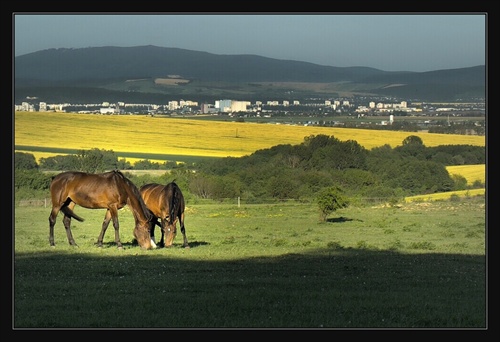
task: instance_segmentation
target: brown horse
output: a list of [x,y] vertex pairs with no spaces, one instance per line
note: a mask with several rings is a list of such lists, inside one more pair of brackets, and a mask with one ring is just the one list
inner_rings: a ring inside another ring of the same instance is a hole
[[[140,188],[140,192],[147,207],[153,216],[150,225],[150,232],[151,238],[154,242],[154,233],[155,225],[160,225],[162,234],[159,247],[171,247],[174,239],[177,233],[177,222],[179,222],[181,231],[183,235],[183,247],[189,248],[189,246],[185,231],[184,219],[185,201],[181,190],[175,182],[171,182],[166,185],[152,183],[144,185]],[[158,217],[161,221],[161,225],[158,224]]]
[[131,208],[135,221],[134,236],[142,248],[147,249],[152,248],[149,227],[151,216],[143,200],[137,187],[119,171],[117,170],[100,174],[95,174],[73,171],[63,172],[53,177],[50,187],[52,208],[49,218],[50,233],[49,238],[50,245],[54,248],[54,227],[59,210],[64,213],[63,223],[65,227],[68,241],[71,246],[77,246],[71,232],[70,224],[72,217],[81,222],[84,220],[72,211],[76,204],[90,209],[107,209],[102,225],[102,229],[97,242],[98,247],[102,247],[103,238],[111,219],[115,230],[115,241],[118,248],[123,248],[119,234],[118,210],[127,205]]

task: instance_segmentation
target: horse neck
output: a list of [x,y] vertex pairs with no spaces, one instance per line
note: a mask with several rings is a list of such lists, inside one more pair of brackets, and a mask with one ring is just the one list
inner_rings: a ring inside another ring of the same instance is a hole
[[127,203],[132,210],[136,223],[140,222],[144,222],[149,220],[147,208],[141,196],[139,191],[135,185],[128,180],[124,178],[125,184],[124,188],[126,189],[128,197]]

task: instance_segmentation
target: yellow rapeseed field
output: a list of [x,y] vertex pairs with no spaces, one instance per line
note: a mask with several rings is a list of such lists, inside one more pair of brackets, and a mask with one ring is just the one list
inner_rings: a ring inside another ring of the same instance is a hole
[[475,189],[455,191],[436,193],[432,194],[420,195],[413,196],[405,198],[405,202],[414,202],[419,201],[424,202],[444,200],[448,200],[454,195],[459,197],[478,196],[486,195],[486,191],[485,187],[480,189]]
[[[486,183],[486,179],[485,164],[480,164],[476,165],[470,165],[448,166],[446,168],[450,175],[460,175],[466,178],[468,185],[472,185],[477,180],[484,184]],[[425,201],[448,200],[453,194],[459,197],[476,196],[486,195],[486,188],[482,188],[480,189],[474,189],[455,191],[413,196],[405,198],[406,202],[421,201]]]
[[446,168],[449,174],[452,175],[457,174],[455,175],[460,175],[466,178],[467,182],[469,185],[473,184],[477,180],[484,184],[486,181],[486,175],[485,164],[481,164],[477,165],[469,165],[447,166]]
[[[418,135],[427,147],[451,144],[467,144],[485,147],[485,136],[473,136],[357,129],[330,127],[320,127],[213,121],[178,118],[163,118],[140,115],[109,115],[39,112],[15,112],[15,144],[20,145],[88,150],[94,148],[113,150],[120,158],[120,152],[132,152],[179,155],[224,157],[229,156],[238,157],[251,154],[257,150],[271,147],[280,144],[300,144],[306,136],[322,134],[333,136],[343,141],[354,140],[368,149],[388,144],[392,147],[399,146],[408,135]],[[47,153],[33,152],[37,158],[49,156]]]

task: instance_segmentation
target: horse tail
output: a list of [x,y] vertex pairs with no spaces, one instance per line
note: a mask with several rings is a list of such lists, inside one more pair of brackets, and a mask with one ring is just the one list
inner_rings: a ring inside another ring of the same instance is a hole
[[177,184],[173,181],[172,183],[171,181],[172,187],[172,193],[170,207],[169,219],[170,223],[171,223],[175,222],[175,218],[177,214],[180,205],[178,188]]
[[79,222],[83,222],[84,220],[83,218],[75,214],[69,207],[65,206],[64,205],[61,209],[61,210],[64,214],[65,215],[73,218],[79,221]]

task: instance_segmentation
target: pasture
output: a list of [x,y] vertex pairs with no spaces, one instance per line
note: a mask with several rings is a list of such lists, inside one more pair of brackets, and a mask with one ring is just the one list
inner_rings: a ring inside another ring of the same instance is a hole
[[487,329],[486,246],[486,220],[484,195],[452,201],[412,202],[396,206],[352,207],[339,210],[330,215],[327,222],[320,223],[317,207],[311,203],[283,202],[263,205],[227,204],[208,202],[186,203],[186,232],[191,248],[181,248],[182,236],[179,232],[172,248],[143,250],[133,242],[134,219],[128,206],[119,211],[120,229],[124,250],[118,250],[114,242],[112,226],[106,232],[103,249],[95,246],[105,211],[76,207],[75,212],[87,220],[80,222],[72,221],[72,231],[79,248],[69,247],[60,214],[55,226],[55,248],[50,248],[48,239],[50,207],[15,206],[14,238],[13,328],[312,328],[316,329],[399,328],[452,328]]
[[[176,160],[188,157],[238,157],[251,154],[257,150],[281,144],[301,144],[306,136],[323,134],[335,137],[343,141],[352,140],[369,149],[387,144],[393,147],[401,145],[403,140],[410,135],[418,135],[427,147],[451,144],[467,144],[485,147],[485,136],[478,136],[356,129],[329,127],[299,126],[241,122],[230,122],[162,117],[154,117],[143,115],[106,115],[40,112],[15,112],[15,145],[23,147],[17,151],[33,153],[37,159],[51,155],[71,153],[67,151],[88,150],[94,148],[112,150],[121,158],[141,158],[153,161]],[[64,137],[60,134],[71,134]]]

